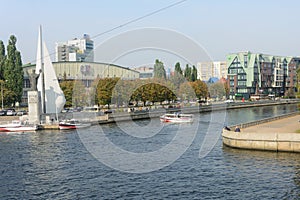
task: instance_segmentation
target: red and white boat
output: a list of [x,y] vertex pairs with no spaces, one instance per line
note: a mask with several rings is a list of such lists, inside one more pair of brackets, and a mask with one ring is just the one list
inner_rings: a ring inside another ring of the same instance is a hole
[[165,114],[161,116],[160,115],[160,120],[163,122],[181,123],[188,123],[193,122],[193,115],[191,114],[172,113],[170,114]]
[[38,130],[38,126],[36,125],[23,124],[22,122],[18,120],[15,120],[10,123],[8,124],[1,124],[0,127],[0,132],[21,132],[30,131],[34,131]]
[[79,120],[71,119],[70,120],[66,120],[59,122],[59,129],[62,130],[76,129],[83,128],[91,126],[91,123],[81,122]]

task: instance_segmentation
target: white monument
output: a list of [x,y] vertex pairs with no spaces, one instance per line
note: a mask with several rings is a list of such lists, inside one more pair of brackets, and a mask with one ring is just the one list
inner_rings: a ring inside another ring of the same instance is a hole
[[38,124],[40,123],[41,105],[41,96],[39,92],[37,90],[37,81],[39,77],[41,72],[38,74],[35,73],[35,70],[34,70],[30,73],[27,72],[27,73],[30,79],[30,81],[31,87],[29,92],[28,90],[28,114],[29,114],[28,118],[28,122],[32,124]]
[[[31,91],[28,92],[28,100],[29,118],[29,122],[38,122],[38,125],[41,121],[41,114],[55,114],[60,113],[64,106],[66,100],[62,90],[59,85],[58,80],[51,61],[49,53],[44,42],[44,48],[42,48],[42,44],[41,25],[39,28],[38,45],[37,50],[36,69],[30,75]],[[50,117],[46,115],[46,119]]]

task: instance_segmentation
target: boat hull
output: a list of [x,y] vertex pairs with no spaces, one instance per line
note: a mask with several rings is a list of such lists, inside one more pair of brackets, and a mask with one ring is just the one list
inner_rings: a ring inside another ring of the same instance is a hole
[[75,123],[63,122],[59,124],[59,129],[62,130],[69,130],[76,129],[85,128],[91,126],[91,124],[89,123]]
[[35,131],[39,128],[36,127],[26,126],[21,126],[19,127],[0,127],[0,132],[22,132],[31,131]]
[[166,114],[160,117],[160,119],[161,122],[180,123],[189,123],[193,122],[193,115],[183,114]]
[[12,121],[12,123],[6,124],[4,124],[0,125],[0,132],[19,132],[34,131],[38,130],[38,126],[37,125],[33,125],[23,124],[21,121],[16,120]]

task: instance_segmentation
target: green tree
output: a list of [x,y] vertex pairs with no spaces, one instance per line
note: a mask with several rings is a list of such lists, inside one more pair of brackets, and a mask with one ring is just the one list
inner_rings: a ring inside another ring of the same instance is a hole
[[207,99],[208,95],[208,88],[206,84],[202,81],[201,80],[197,80],[195,81],[190,83],[192,87],[193,88],[196,95],[198,99]]
[[186,101],[195,100],[193,99],[197,98],[193,87],[192,86],[192,82],[185,82],[180,85],[180,87],[179,91],[180,97],[181,99],[185,101],[186,99]]
[[60,86],[65,96],[66,101],[65,106],[66,107],[72,107],[72,98],[74,85],[74,81],[62,81],[61,83],[60,81]]
[[16,44],[17,40],[15,36],[11,35],[9,40],[7,48],[7,57],[5,62],[4,73],[4,80],[8,81],[7,82],[6,85],[11,94],[11,103],[12,103],[14,107],[16,102],[20,102],[23,92],[23,86],[24,72],[23,72],[21,56],[19,51],[17,51]]
[[191,81],[196,81],[197,79],[197,70],[195,66],[193,64],[191,75]]
[[180,64],[178,61],[175,65],[175,73],[182,75],[183,71],[182,73],[182,70],[180,66]]
[[161,78],[166,79],[166,72],[164,66],[164,65],[161,61],[160,62],[157,58],[154,65],[154,72],[153,70],[154,76],[154,78]]
[[184,76],[181,74],[183,73],[181,69],[180,64],[178,61],[175,65],[174,75],[172,76],[171,76],[170,80],[173,84],[174,85],[176,90],[179,90],[180,86],[185,80]]
[[2,40],[0,40],[0,80],[4,80],[3,74],[4,72],[5,56],[6,58],[5,52],[5,48],[4,44]]
[[218,82],[216,83],[210,84],[208,87],[209,93],[211,98],[216,98],[223,99],[221,98],[226,97],[226,91],[224,83]]
[[191,80],[191,76],[192,72],[191,69],[187,63],[186,66],[186,67],[184,71],[184,76],[187,81],[193,81]]
[[108,107],[109,107],[112,101],[113,93],[113,91],[116,85],[119,80],[119,78],[107,78],[103,79],[99,79],[97,86],[96,93],[96,100],[98,104],[103,105],[108,105]]

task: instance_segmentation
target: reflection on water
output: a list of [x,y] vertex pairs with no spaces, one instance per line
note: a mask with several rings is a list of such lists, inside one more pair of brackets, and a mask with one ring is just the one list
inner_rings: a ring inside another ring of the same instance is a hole
[[[86,149],[82,143],[76,131],[43,131],[35,133],[19,134],[0,134],[0,141],[0,199],[133,199],[300,199],[300,154],[241,150],[228,148],[222,145],[220,123],[210,123],[212,114],[206,113],[200,116],[198,132],[191,146],[181,157],[172,164],[159,170],[148,173],[138,174],[125,173],[110,168],[97,161]],[[115,123],[101,126],[111,141],[123,148],[138,152],[146,152],[158,149],[170,142],[178,128],[174,125],[163,128],[160,133],[147,139],[135,138],[129,135],[127,137]],[[298,106],[290,105],[284,106],[273,106],[261,108],[251,108],[228,111],[226,121],[230,125],[254,120],[295,111]],[[199,159],[199,151],[207,134],[208,130],[218,133],[216,144],[205,158]],[[136,123],[148,128],[145,124],[151,124],[149,121],[137,121]],[[91,134],[95,131],[95,127],[86,128],[86,134]],[[157,127],[157,122],[152,125]],[[140,131],[146,131],[142,127]]]

